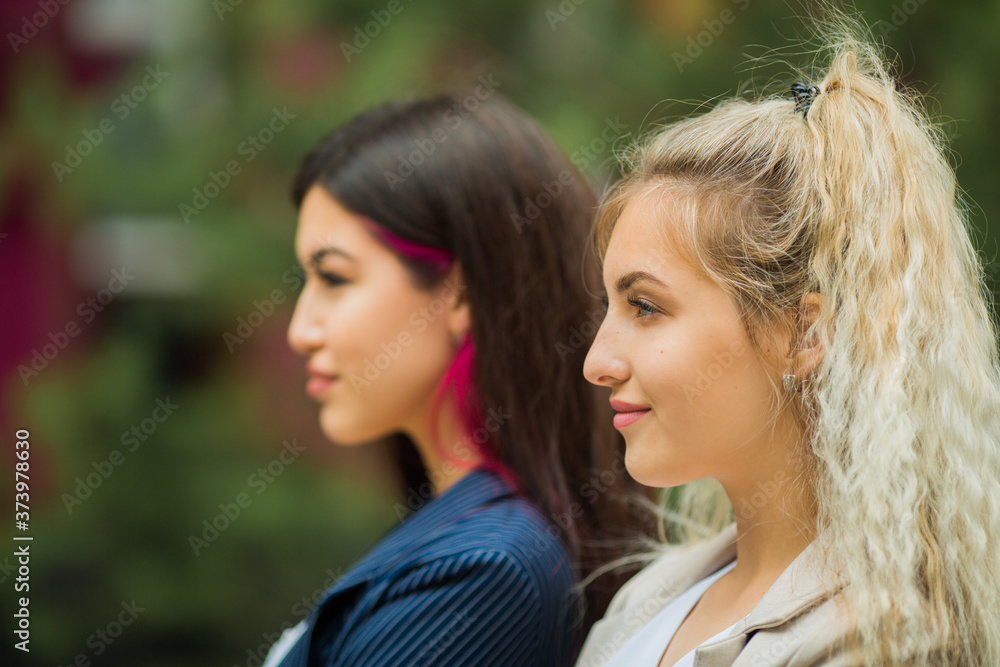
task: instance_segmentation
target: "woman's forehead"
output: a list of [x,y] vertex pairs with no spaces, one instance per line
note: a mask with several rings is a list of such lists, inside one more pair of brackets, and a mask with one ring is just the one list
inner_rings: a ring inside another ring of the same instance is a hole
[[[637,193],[625,202],[611,232],[603,263],[621,259],[651,267],[682,262],[695,268],[690,216],[696,215],[690,195],[680,192],[669,192],[667,188],[662,187]],[[608,257],[615,254],[620,257]]]

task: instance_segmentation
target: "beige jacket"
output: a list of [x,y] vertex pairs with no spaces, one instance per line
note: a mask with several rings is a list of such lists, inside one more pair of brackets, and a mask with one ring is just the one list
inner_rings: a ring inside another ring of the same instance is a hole
[[[835,594],[840,588],[823,577],[817,562],[823,540],[822,534],[803,550],[768,590],[750,613],[737,624],[727,636],[705,644],[695,650],[694,667],[804,667],[808,666],[845,667],[856,664],[844,647],[846,622],[836,605]],[[736,556],[736,528],[733,524],[708,541],[659,556],[624,585],[614,597],[604,617],[591,628],[575,667],[598,667],[605,664],[640,628],[670,602],[698,581],[734,560]]]

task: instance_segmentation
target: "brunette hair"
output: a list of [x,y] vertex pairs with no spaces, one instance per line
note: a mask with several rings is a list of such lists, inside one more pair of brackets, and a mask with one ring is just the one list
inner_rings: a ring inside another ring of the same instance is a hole
[[[560,535],[576,565],[578,580],[590,576],[598,566],[622,555],[629,537],[653,531],[638,485],[625,474],[622,439],[613,428],[608,398],[582,378],[583,360],[604,314],[599,299],[587,287],[600,285],[600,270],[588,248],[596,197],[589,184],[534,121],[495,92],[481,97],[482,87],[474,92],[444,94],[424,99],[388,102],[358,115],[321,140],[302,162],[291,193],[297,207],[312,186],[322,186],[344,207],[374,222],[368,226],[409,268],[416,286],[429,289],[437,285],[454,261],[460,265],[471,314],[471,331],[439,385],[437,397],[452,386],[469,436],[474,433],[484,459],[539,508]],[[628,575],[620,571],[607,574],[588,586],[581,602],[582,638]],[[410,461],[409,484],[420,482],[422,469],[414,476],[412,464],[419,461],[406,437],[400,436],[400,461]],[[484,409],[499,408],[512,417],[493,432],[483,429]]]

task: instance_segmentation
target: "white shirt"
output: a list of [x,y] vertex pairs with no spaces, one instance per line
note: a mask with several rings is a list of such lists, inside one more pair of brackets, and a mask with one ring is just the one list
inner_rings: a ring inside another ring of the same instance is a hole
[[[699,581],[661,610],[621,647],[604,666],[607,667],[657,667],[668,644],[685,618],[710,585],[733,568],[736,560],[718,571]],[[693,667],[695,647],[674,663],[674,667]],[[724,636],[732,630],[736,623],[701,643],[707,643]]]
[[286,629],[271,648],[262,667],[273,667],[279,664],[294,644],[304,632],[307,626],[305,621],[300,621],[296,626]]

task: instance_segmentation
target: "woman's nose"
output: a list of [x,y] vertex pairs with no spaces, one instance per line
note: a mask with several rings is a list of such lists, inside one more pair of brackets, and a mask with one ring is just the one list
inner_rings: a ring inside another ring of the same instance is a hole
[[629,367],[627,361],[618,349],[619,337],[606,317],[598,331],[594,341],[587,354],[584,365],[584,375],[587,380],[595,385],[612,386],[619,384],[627,380],[629,376]]
[[295,307],[287,332],[287,338],[290,348],[299,354],[308,355],[323,345],[323,332],[322,321],[311,305],[310,291],[307,285],[300,294]]

